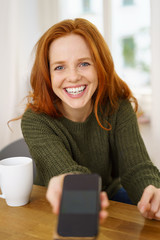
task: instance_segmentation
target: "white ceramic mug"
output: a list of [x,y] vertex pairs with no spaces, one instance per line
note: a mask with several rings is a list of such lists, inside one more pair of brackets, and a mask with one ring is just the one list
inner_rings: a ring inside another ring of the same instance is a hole
[[13,157],[11,158],[7,158],[3,160],[0,161],[0,186],[2,193],[0,196],[2,198],[4,198],[9,206],[21,206],[27,204],[29,201],[30,195],[32,190],[33,182],[33,166],[32,159],[27,157]]

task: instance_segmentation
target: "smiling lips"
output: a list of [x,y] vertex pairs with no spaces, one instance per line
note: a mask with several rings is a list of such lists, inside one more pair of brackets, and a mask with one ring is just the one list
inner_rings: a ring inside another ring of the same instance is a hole
[[77,87],[73,88],[75,87],[69,88],[65,88],[66,93],[68,93],[68,95],[75,96],[79,96],[81,94],[82,96],[82,94],[86,88],[86,85],[82,85],[84,86]]

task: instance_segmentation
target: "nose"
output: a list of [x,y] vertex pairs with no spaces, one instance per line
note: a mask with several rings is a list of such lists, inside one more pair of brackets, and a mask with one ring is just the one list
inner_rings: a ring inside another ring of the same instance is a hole
[[68,72],[67,79],[68,81],[75,82],[79,81],[81,77],[77,69],[75,68],[71,68],[67,70],[69,71]]

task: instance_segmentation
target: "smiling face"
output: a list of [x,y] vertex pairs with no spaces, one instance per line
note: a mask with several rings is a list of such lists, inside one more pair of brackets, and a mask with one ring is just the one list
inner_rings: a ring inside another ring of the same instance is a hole
[[61,101],[61,106],[65,113],[69,113],[71,115],[73,111],[77,110],[81,110],[86,111],[86,116],[88,111],[90,111],[92,104],[92,97],[97,88],[98,84],[98,80],[97,73],[89,48],[86,42],[82,36],[75,34],[71,34],[66,36],[58,38],[52,42],[49,50],[50,72],[52,86],[54,93],[58,96]]

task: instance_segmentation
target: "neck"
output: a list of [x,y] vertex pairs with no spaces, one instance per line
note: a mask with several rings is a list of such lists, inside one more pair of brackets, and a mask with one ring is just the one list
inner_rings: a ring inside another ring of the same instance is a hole
[[90,104],[86,104],[88,105],[83,108],[77,109],[71,109],[67,108],[67,110],[62,104],[61,107],[61,111],[64,116],[65,117],[70,120],[74,122],[84,122],[88,117],[92,111],[93,109],[93,105],[91,102]]

